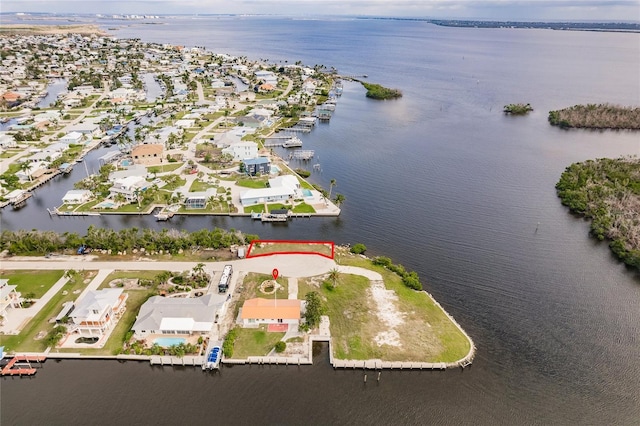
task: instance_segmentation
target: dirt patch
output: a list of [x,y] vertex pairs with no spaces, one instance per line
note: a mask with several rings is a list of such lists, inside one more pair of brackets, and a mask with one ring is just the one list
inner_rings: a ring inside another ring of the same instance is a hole
[[141,289],[144,288],[139,285],[139,278],[123,278],[121,279],[115,279],[109,282],[109,287],[114,288],[122,288],[125,290]]
[[387,345],[399,347],[401,344],[400,336],[396,328],[403,324],[406,314],[398,310],[396,304],[398,297],[395,291],[386,289],[383,282],[379,281],[373,281],[369,290],[377,310],[376,314],[380,321],[387,329],[379,332],[374,339],[378,346]]

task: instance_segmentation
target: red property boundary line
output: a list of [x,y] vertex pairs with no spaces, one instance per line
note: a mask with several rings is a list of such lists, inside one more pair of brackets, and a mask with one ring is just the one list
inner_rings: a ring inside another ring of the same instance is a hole
[[[251,258],[268,256],[282,254],[293,254],[316,255],[331,259],[334,259],[335,251],[335,243],[331,241],[307,241],[285,240],[252,240],[247,252],[246,258]],[[255,244],[259,244],[261,243],[284,244],[307,244],[324,245],[322,246],[330,245],[332,254],[328,255],[318,252],[289,251],[276,251],[268,253],[252,254],[252,250]]]

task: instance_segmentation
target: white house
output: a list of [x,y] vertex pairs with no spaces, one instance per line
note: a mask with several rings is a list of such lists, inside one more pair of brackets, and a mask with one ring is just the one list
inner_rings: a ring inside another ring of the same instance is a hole
[[59,139],[60,142],[70,144],[78,144],[82,142],[83,138],[83,134],[78,132],[70,132]]
[[234,161],[242,160],[248,158],[253,158],[257,157],[258,151],[258,147],[257,143],[250,141],[241,141],[232,144],[226,148],[222,150],[223,155],[225,153],[229,154],[233,156]]
[[132,329],[138,339],[154,334],[177,334],[190,335],[196,333],[204,334],[210,332],[214,324],[215,318],[222,304],[212,293],[202,297],[194,298],[170,298],[159,296],[150,297],[141,307]]
[[100,134],[100,127],[98,124],[90,122],[86,122],[84,123],[80,123],[73,126],[68,129],[72,132],[75,132],[92,137]]
[[62,199],[63,204],[82,204],[88,202],[92,196],[92,192],[89,190],[68,190]]
[[137,201],[137,195],[140,191],[144,191],[148,187],[149,183],[142,177],[138,176],[129,176],[121,179],[116,179],[113,186],[109,188],[110,193],[109,198],[114,197],[121,193],[124,196],[126,200],[130,202]]
[[268,84],[270,84],[274,86],[274,87],[277,86],[278,80],[277,76],[272,72],[271,71],[259,70],[254,73],[254,74],[258,80],[261,80]]
[[285,324],[298,326],[301,316],[301,301],[296,299],[269,299],[255,298],[244,301],[240,316],[243,323],[243,327],[256,327],[260,324]]
[[25,158],[24,161],[28,161],[34,163],[48,163],[52,162],[56,160],[62,156],[62,152],[58,151],[42,151],[34,154],[30,156]]
[[0,148],[4,148],[4,149],[17,147],[17,143],[15,140],[14,136],[6,133],[0,133]]
[[284,175],[269,180],[269,188],[252,189],[245,191],[240,194],[240,202],[245,207],[259,204],[285,202],[291,199],[297,198],[301,196],[301,188],[298,179],[292,175]]
[[126,308],[126,301],[129,295],[120,288],[111,288],[107,289],[89,291],[77,302],[76,307],[69,316],[72,322],[69,332],[92,336],[96,335],[100,336],[106,333],[118,320]]
[[10,308],[20,308],[22,300],[21,293],[16,291],[17,285],[9,285],[8,279],[0,279],[0,315],[6,316],[7,310]]
[[61,153],[68,150],[70,146],[64,143],[58,142],[50,145],[45,148],[44,149],[45,152],[57,152]]
[[190,128],[195,126],[195,120],[191,119],[180,119],[182,120],[178,120],[175,122],[175,126],[181,128]]

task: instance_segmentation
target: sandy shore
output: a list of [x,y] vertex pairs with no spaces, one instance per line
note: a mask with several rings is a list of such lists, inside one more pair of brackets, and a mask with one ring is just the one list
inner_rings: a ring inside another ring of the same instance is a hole
[[71,33],[80,34],[87,34],[110,35],[96,25],[81,24],[63,25],[40,25],[18,24],[9,24],[7,25],[0,25],[0,34],[67,34]]

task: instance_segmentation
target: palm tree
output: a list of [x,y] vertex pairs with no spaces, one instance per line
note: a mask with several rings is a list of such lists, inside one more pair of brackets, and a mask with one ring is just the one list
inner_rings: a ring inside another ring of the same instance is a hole
[[204,274],[204,268],[205,264],[203,263],[198,263],[193,269],[193,273],[198,276],[200,276]]
[[32,182],[32,177],[30,172],[31,164],[27,161],[20,163],[20,170],[24,172],[28,177],[30,182],[31,180]]
[[330,189],[328,198],[331,199],[332,188],[337,185],[337,183],[335,179],[331,179],[330,184]]
[[345,200],[346,199],[344,195],[340,194],[336,194],[335,198],[334,199],[334,203],[339,207]]
[[329,278],[332,282],[332,288],[335,288],[340,275],[340,273],[338,269],[336,268],[334,268],[330,270],[328,279]]

